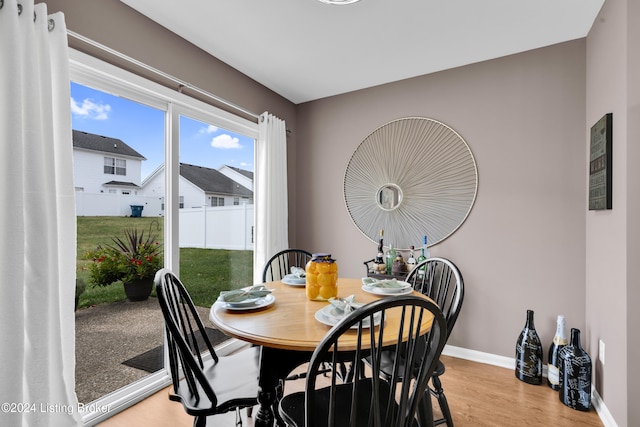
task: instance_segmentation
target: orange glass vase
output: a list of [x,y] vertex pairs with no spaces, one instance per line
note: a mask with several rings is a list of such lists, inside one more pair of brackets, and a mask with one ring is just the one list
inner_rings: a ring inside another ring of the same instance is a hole
[[331,254],[325,253],[317,253],[312,255],[312,259],[306,264],[306,291],[307,297],[311,300],[325,301],[333,297],[337,297],[338,293],[337,283],[338,277],[338,265],[336,261],[331,258]]

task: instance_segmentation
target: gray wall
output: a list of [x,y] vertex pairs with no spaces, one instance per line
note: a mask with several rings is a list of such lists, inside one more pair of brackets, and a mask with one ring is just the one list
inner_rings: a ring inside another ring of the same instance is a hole
[[[640,156],[638,141],[640,137],[640,68],[638,23],[640,23],[640,8],[636,0],[613,0],[605,3],[587,38],[587,81],[586,128],[590,127],[606,113],[613,112],[613,210],[605,212],[591,212],[587,215],[586,242],[587,343],[593,349],[596,371],[596,386],[619,426],[640,426],[640,409],[636,403],[640,397],[640,390],[633,386],[639,377],[638,358],[640,354],[637,337],[637,329],[640,321],[637,306],[640,301],[640,291],[637,286],[640,275],[640,266],[637,261],[640,250],[640,226],[637,219],[640,213],[640,171],[637,166]],[[597,346],[600,339],[605,342],[606,354],[604,367],[597,357]]]
[[[637,284],[640,280],[640,263],[636,262],[640,256],[640,221],[636,220],[640,217],[640,168],[636,166],[640,160],[640,107],[640,50],[640,2],[630,0],[627,4],[627,41],[628,45],[626,50],[628,73],[627,100],[628,128],[627,147],[627,195],[628,199],[627,234],[627,276],[626,280],[627,294],[626,302],[627,326],[626,335],[621,341],[621,348],[627,347],[626,371],[624,366],[614,372],[615,376],[608,383],[610,388],[621,387],[622,379],[627,378],[626,395],[617,391],[618,398],[627,404],[628,426],[640,425],[640,406],[634,403],[640,401],[640,390],[635,385],[640,376],[640,345],[638,341],[638,327],[640,323],[640,312],[637,308],[640,304],[640,288]],[[615,305],[622,305],[624,301],[621,295]],[[617,333],[617,329],[614,325],[611,329]]]
[[[545,344],[552,338],[556,314],[565,314],[568,326],[583,329],[583,343],[594,359],[597,387],[618,426],[640,425],[639,408],[627,404],[640,397],[632,385],[640,370],[633,363],[640,355],[633,327],[640,319],[636,305],[640,300],[640,290],[630,284],[639,282],[640,266],[638,262],[640,226],[635,220],[640,212],[640,170],[632,167],[640,158],[640,147],[627,142],[640,138],[639,25],[640,5],[629,0],[608,0],[588,38],[296,106],[116,1],[48,0],[49,11],[64,10],[68,28],[258,113],[267,110],[285,120],[292,133],[288,136],[290,189],[290,244],[314,251],[331,251],[339,263],[341,276],[362,276],[362,261],[373,257],[376,245],[365,238],[354,226],[343,203],[342,182],[349,158],[362,139],[383,123],[406,116],[424,116],[444,122],[458,132],[469,144],[479,167],[479,188],[477,201],[465,224],[451,237],[432,248],[432,254],[449,257],[461,267],[467,286],[466,301],[450,344],[513,358],[515,341],[529,307],[536,311],[536,325]],[[587,211],[588,128],[605,113],[614,112],[614,209],[608,213]],[[607,353],[605,367],[597,359],[597,339],[605,340]],[[71,39],[71,46],[92,53],[90,49]],[[110,61],[103,53],[94,55]]]
[[[514,356],[515,341],[524,324],[526,309],[535,309],[537,328],[546,346],[553,336],[557,314],[565,314],[568,325],[583,328],[585,321],[584,255],[585,201],[584,185],[586,174],[584,142],[585,66],[585,41],[581,40],[304,104],[299,106],[299,144],[297,163],[306,173],[298,176],[297,204],[301,218],[297,233],[299,246],[332,253],[339,263],[341,276],[360,277],[364,272],[362,262],[375,256],[376,245],[361,234],[351,221],[343,199],[343,178],[350,156],[363,139],[380,125],[401,117],[420,116],[436,119],[452,127],[468,142],[478,164],[479,188],[476,202],[464,225],[448,239],[431,248],[431,254],[450,258],[461,268],[467,286],[464,307],[449,343],[457,346],[510,357]],[[419,246],[421,236],[415,236],[415,245]]]

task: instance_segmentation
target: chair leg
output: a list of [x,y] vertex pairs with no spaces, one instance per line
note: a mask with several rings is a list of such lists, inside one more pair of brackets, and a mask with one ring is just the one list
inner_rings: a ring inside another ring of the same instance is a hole
[[242,425],[242,420],[240,411],[240,407],[236,407],[236,427],[241,427]]
[[[355,375],[356,367],[354,363],[350,363],[349,368],[346,368],[346,365],[342,362],[340,362],[341,367],[340,371],[340,377],[344,383],[349,383],[354,381]],[[366,376],[364,370],[364,362],[359,361],[357,366],[358,374],[358,379],[364,379]]]
[[436,396],[443,416],[443,418],[435,421],[435,425],[438,425],[446,423],[447,427],[454,427],[453,421],[446,397],[443,390],[441,382],[438,376],[432,376],[432,383],[434,388],[430,391]]
[[274,424],[277,426],[281,426],[286,425],[280,416],[279,411],[279,404],[282,399],[284,395],[285,380],[281,379],[278,384],[276,388],[276,398],[272,406],[272,410],[274,414]]
[[432,404],[431,399],[431,393],[427,390],[424,394],[424,396],[418,408],[418,418],[420,427],[433,427],[436,425],[434,421]]

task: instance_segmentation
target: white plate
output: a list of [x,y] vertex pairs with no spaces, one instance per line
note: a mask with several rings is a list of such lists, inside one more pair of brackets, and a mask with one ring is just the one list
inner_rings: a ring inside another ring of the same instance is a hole
[[363,285],[362,290],[366,292],[380,296],[385,296],[406,295],[410,294],[415,290],[411,286],[402,288],[384,288],[374,287]]
[[300,278],[292,274],[288,274],[283,277],[281,281],[286,284],[288,285],[295,286],[306,286],[306,278]]
[[[315,312],[315,319],[320,322],[328,326],[333,326],[339,322],[345,315],[337,311],[334,306],[329,305]],[[376,313],[374,317],[374,325],[377,326],[380,324],[381,313]],[[369,325],[369,318],[363,320],[363,327],[368,329]],[[351,329],[357,329],[358,325],[357,324],[353,326],[352,325]],[[362,304],[353,304],[357,306],[362,306]]]
[[[218,303],[228,310],[237,311],[252,310],[267,307],[271,305],[275,302],[275,297],[273,294],[269,294],[264,297],[232,303],[226,302],[219,300]],[[246,302],[250,301],[250,303]]]

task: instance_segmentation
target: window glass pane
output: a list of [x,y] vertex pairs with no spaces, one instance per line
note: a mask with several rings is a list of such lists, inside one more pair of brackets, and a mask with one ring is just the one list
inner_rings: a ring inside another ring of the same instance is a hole
[[222,290],[241,288],[253,284],[253,204],[234,206],[231,201],[239,196],[253,201],[254,139],[237,134],[209,123],[184,116],[180,116],[180,167],[179,190],[184,206],[179,215],[180,265],[181,278],[188,288],[196,305],[206,309],[214,303]]
[[[75,186],[83,190],[76,193],[77,235],[77,277],[87,285],[79,297],[76,313],[76,392],[80,403],[89,403],[163,368],[163,318],[154,292],[144,301],[131,302],[125,292],[124,277],[115,274],[108,264],[106,254],[96,250],[99,246],[114,245],[114,238],[119,238],[128,243],[125,230],[133,230],[144,237],[153,236],[148,251],[128,264],[150,262],[154,275],[156,265],[162,266],[162,253],[164,224],[161,205],[164,194],[164,181],[149,187],[152,174],[164,161],[164,112],[147,106],[72,82],[71,87]],[[105,266],[104,270],[92,270],[92,266]]]
[[116,159],[116,175],[119,175],[126,176],[126,160],[122,159]]
[[114,162],[114,158],[105,157],[104,160],[104,173],[107,174],[113,174],[115,173]]

